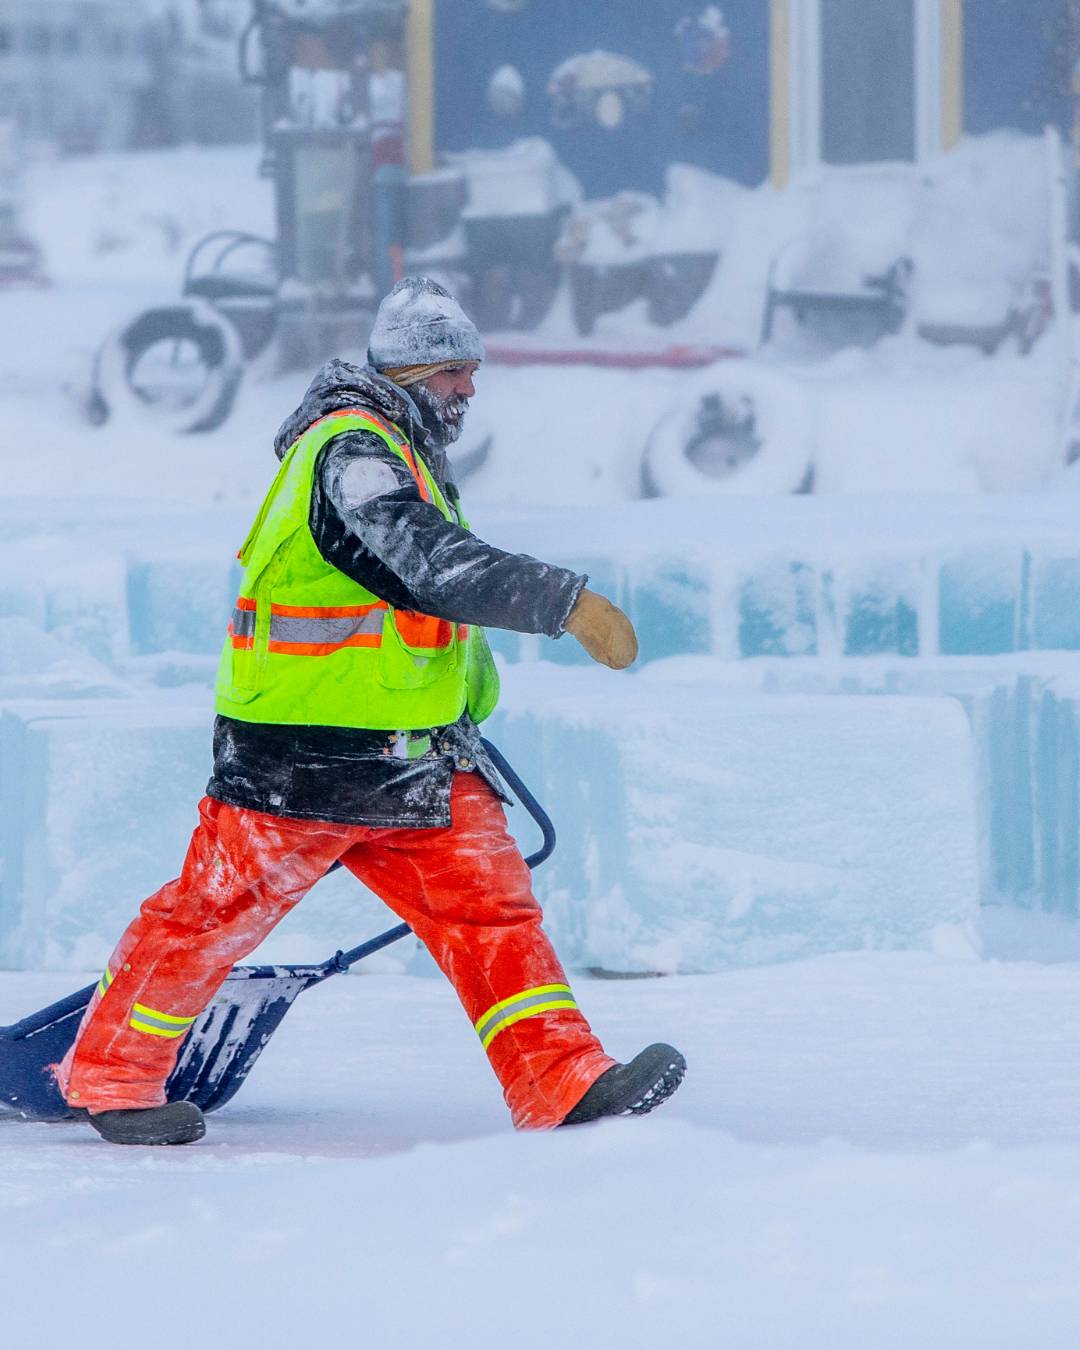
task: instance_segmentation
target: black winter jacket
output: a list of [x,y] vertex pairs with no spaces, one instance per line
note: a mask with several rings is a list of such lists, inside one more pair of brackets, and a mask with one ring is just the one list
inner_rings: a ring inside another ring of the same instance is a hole
[[[350,431],[329,440],[317,460],[309,523],[317,548],[328,562],[392,605],[456,622],[558,637],[587,578],[526,556],[509,554],[488,545],[467,530],[445,520],[437,508],[423,500],[409,469],[374,433]],[[206,792],[222,802],[278,815],[384,827],[436,827],[450,825],[450,790],[454,771],[478,771],[504,796],[498,777],[479,742],[479,732],[466,714],[452,727],[434,729],[431,751],[416,760],[396,757],[404,741],[390,733],[321,726],[264,725],[217,717],[214,738],[214,770]],[[396,424],[424,459],[451,505],[459,499],[446,455],[430,443],[408,392],[371,370],[333,359],[318,372],[299,407],[283,424],[274,443],[278,458],[317,419],[332,411],[363,407]]]

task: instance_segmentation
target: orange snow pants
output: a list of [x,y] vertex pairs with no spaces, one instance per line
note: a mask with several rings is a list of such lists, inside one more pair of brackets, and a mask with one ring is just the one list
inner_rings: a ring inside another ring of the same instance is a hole
[[146,901],[114,951],[71,1049],[55,1073],[68,1104],[98,1111],[159,1106],[186,1032],[210,1001],[233,965],[249,954],[337,859],[407,921],[452,983],[497,1076],[517,1127],[555,1127],[614,1060],[606,1056],[579,1009],[541,924],[542,912],[531,891],[530,874],[507,828],[502,804],[479,775],[458,773],[453,782],[450,828],[375,828],[287,818],[236,808],[205,797],[181,875]]

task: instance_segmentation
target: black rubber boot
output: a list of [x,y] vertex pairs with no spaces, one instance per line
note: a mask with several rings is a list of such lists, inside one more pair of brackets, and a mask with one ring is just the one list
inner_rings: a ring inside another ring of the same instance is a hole
[[586,1123],[606,1116],[646,1114],[672,1095],[681,1083],[686,1071],[686,1061],[680,1052],[669,1045],[658,1042],[644,1049],[628,1065],[617,1064],[601,1075],[561,1123],[565,1126]]
[[192,1102],[178,1101],[158,1107],[142,1109],[114,1110],[88,1115],[89,1124],[108,1142],[129,1145],[167,1145],[191,1143],[201,1139],[205,1133],[205,1121],[200,1108]]

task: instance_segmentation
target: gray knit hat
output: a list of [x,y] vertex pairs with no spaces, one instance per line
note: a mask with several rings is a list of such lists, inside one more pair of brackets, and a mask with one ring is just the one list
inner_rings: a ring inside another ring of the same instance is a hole
[[477,328],[446,289],[430,278],[409,276],[398,282],[379,305],[369,342],[368,363],[377,370],[447,362],[481,362],[484,358],[484,347]]

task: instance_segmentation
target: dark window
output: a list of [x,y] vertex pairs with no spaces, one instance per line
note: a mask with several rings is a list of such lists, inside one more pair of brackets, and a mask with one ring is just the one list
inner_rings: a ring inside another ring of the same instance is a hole
[[964,17],[964,79],[965,131],[979,135],[1001,128],[1011,128],[1038,135],[1049,122],[1067,131],[1073,118],[1070,103],[1071,63],[1068,23],[1069,5],[1060,0],[998,0],[993,4],[967,4]]
[[12,36],[11,29],[6,25],[0,25],[0,53],[6,53],[10,51],[12,47]]
[[914,0],[821,0],[821,155],[825,163],[842,164],[915,159]]
[[119,30],[110,30],[105,37],[105,47],[108,54],[114,57],[121,57],[126,53],[128,45],[126,32]]
[[61,31],[59,41],[60,51],[67,56],[77,55],[81,48],[81,35],[78,29],[74,27],[67,27]]

